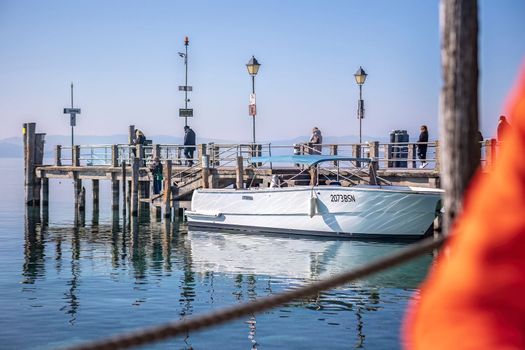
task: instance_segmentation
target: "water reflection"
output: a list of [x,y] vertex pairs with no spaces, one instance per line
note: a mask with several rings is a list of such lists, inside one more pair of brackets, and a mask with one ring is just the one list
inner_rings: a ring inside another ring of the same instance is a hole
[[33,284],[38,277],[44,276],[45,272],[44,257],[45,259],[45,234],[44,225],[40,225],[40,213],[38,208],[31,208],[27,207],[25,214],[25,223],[24,227],[25,233],[24,256],[23,275],[24,278],[22,283],[27,284]]
[[[116,300],[132,298],[127,305],[136,308],[158,298],[151,291],[163,281],[163,298],[176,296],[171,303],[162,304],[170,313],[170,317],[182,319],[193,314],[251,300],[305,284],[363,264],[400,247],[399,243],[344,241],[197,231],[189,231],[179,222],[149,220],[149,211],[143,210],[139,217],[119,216],[119,211],[113,211],[107,218],[101,217],[98,211],[92,211],[91,222],[85,223],[85,213],[77,213],[69,225],[48,223],[48,215],[28,208],[25,217],[24,263],[22,269],[23,282],[26,287],[49,275],[62,277],[67,281],[60,285],[63,300],[59,310],[65,314],[69,323],[74,326],[90,295],[98,295],[92,279],[85,280],[96,270],[101,273],[97,278],[132,287],[133,293],[115,295]],[[234,331],[242,334],[247,348],[256,349],[264,344],[264,336],[257,332],[257,322],[268,322],[269,316],[284,319],[296,317],[296,309],[317,313],[316,321],[330,326],[352,328],[356,349],[365,347],[373,325],[367,324],[365,314],[381,312],[385,302],[385,294],[391,289],[412,291],[423,279],[433,258],[429,255],[402,267],[285,305],[270,313],[250,315],[243,320],[243,328]],[[190,349],[198,340],[197,335],[186,334],[183,347]],[[348,317],[335,317],[342,314],[351,315],[352,322]],[[152,323],[159,322],[155,317],[146,321]],[[286,329],[279,329],[275,332],[286,334]],[[104,286],[110,290],[117,285]],[[51,259],[46,260],[46,249]]]

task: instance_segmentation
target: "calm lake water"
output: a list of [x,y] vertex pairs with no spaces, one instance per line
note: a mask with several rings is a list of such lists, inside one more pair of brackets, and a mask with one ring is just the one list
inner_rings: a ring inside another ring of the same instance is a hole
[[[151,219],[146,214],[133,221],[111,212],[109,183],[101,181],[101,202],[99,215],[91,210],[90,182],[84,180],[87,193],[87,208],[85,216],[75,218],[73,207],[73,186],[70,180],[50,180],[50,204],[48,213],[24,209],[23,160],[3,158],[0,210],[0,349],[53,349],[122,332],[175,320],[272,294],[316,280],[359,265],[399,248],[403,244],[354,241],[342,241],[195,231],[188,231],[185,223]],[[314,298],[302,300],[214,328],[143,347],[149,349],[318,349],[399,349],[401,323],[407,303],[426,274],[433,257],[428,255],[396,269],[322,293]]]

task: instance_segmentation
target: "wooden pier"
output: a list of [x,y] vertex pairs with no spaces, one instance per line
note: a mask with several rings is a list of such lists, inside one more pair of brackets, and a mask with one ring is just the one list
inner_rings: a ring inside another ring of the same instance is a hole
[[[311,182],[310,176],[301,172],[305,169],[297,165],[280,166],[250,163],[251,155],[283,155],[312,153],[312,149],[307,143],[283,146],[268,144],[217,144],[213,143],[196,145],[196,156],[191,166],[185,164],[187,160],[182,157],[184,145],[133,145],[134,126],[129,126],[130,144],[100,145],[76,145],[72,148],[56,145],[54,164],[43,164],[45,134],[36,132],[36,123],[25,123],[24,127],[25,201],[28,206],[47,206],[49,201],[49,179],[72,179],[74,184],[75,207],[80,211],[84,211],[86,198],[83,181],[91,181],[93,208],[99,209],[99,180],[111,181],[112,209],[117,212],[121,207],[123,214],[137,216],[141,203],[146,203],[154,216],[182,215],[179,202],[189,200],[193,191],[198,188],[220,188],[231,186],[238,188],[259,187],[268,187],[275,174],[286,186],[307,185]],[[390,143],[370,142],[362,144],[343,144],[323,145],[323,154],[372,158],[372,182],[377,178],[391,184],[440,188],[439,144],[435,142],[428,142],[427,165],[424,169],[417,168],[420,163],[416,158],[416,143]],[[338,170],[342,176],[341,186],[368,182],[371,171],[368,167],[362,168],[359,177],[349,169],[341,168],[335,162],[331,167]],[[163,191],[153,195],[153,181],[148,165],[154,157],[159,157],[163,165]],[[495,140],[484,140],[481,145],[484,167],[490,167],[494,160],[497,145]],[[327,168],[318,168],[318,184],[327,184],[335,180]]]

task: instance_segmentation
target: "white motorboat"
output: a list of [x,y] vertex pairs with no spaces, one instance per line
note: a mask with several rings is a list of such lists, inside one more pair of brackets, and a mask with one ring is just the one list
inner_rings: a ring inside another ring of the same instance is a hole
[[[186,211],[189,226],[195,228],[216,228],[254,232],[327,236],[342,238],[391,238],[395,239],[418,238],[429,232],[434,220],[441,210],[441,200],[442,190],[419,187],[380,185],[358,185],[346,187],[339,185],[304,186],[243,189],[200,189],[194,191],[190,211]],[[313,169],[323,162],[370,162],[370,159],[333,156],[310,155],[303,156],[253,157],[252,162],[272,162],[285,161],[296,164],[307,164]]]

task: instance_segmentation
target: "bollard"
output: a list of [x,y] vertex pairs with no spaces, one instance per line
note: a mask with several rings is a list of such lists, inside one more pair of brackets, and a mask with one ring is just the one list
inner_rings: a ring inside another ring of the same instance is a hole
[[242,156],[238,156],[237,158],[236,167],[236,188],[239,189],[243,189],[244,187],[243,174],[244,176],[243,163],[243,158]]
[[170,160],[166,160],[166,163],[164,169],[164,194],[163,201],[164,213],[164,217],[171,217],[171,202],[172,194],[171,192],[172,188],[171,184],[172,166],[172,161]]

